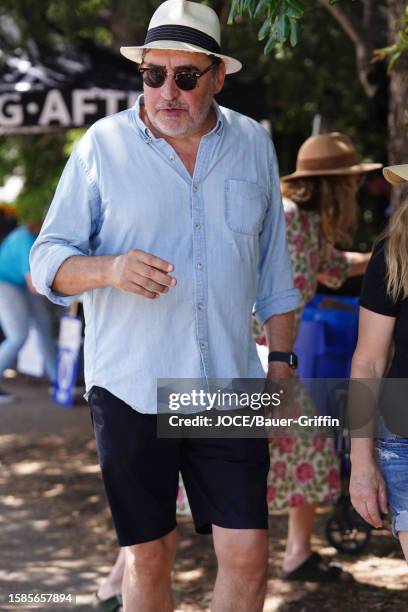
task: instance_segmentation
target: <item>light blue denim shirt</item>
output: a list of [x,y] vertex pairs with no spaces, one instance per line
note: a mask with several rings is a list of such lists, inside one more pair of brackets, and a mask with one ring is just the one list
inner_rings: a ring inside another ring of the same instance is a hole
[[201,139],[193,177],[188,172],[173,148],[163,139],[154,137],[139,116],[142,95],[133,108],[100,120],[87,131],[68,160],[40,234],[31,251],[32,278],[37,289],[57,304],[68,305],[79,296],[62,296],[51,289],[56,272],[65,260],[74,255],[89,256],[118,255],[136,248],[156,255],[174,264],[177,286],[154,301],[110,287],[87,291],[83,296],[86,325],[85,342],[85,376],[87,392],[94,385],[102,386],[140,412],[156,413],[157,378],[256,378],[264,376],[251,333],[251,318],[253,310],[262,324],[272,315],[292,311],[299,303],[299,294],[293,287],[291,266],[286,243],[285,222],[281,201],[277,163],[273,143],[264,128],[249,118],[215,104],[217,125]]

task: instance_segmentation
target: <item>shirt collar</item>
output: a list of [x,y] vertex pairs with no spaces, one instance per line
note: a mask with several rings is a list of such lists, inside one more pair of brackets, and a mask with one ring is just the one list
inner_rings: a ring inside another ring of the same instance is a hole
[[[155,137],[143,121],[140,116],[140,108],[144,103],[144,98],[143,94],[140,94],[131,110],[133,111],[133,117],[140,132],[142,136],[146,141],[153,140],[157,140]],[[207,134],[216,133],[220,135],[224,127],[224,118],[221,110],[217,102],[213,99],[213,107],[216,114],[216,124],[212,130]]]

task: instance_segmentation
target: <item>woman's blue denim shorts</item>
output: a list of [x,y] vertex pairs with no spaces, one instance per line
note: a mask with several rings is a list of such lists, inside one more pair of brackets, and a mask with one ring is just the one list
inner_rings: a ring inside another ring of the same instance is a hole
[[376,448],[377,460],[386,484],[388,501],[392,516],[392,531],[396,538],[399,531],[408,531],[408,437],[403,437],[396,435],[390,435],[384,438],[377,439],[376,444]]

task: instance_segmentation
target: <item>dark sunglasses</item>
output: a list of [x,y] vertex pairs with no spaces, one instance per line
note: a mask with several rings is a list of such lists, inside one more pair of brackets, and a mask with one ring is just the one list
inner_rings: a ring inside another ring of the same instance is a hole
[[[182,90],[187,91],[193,90],[197,85],[198,79],[208,72],[213,66],[217,65],[217,62],[213,62],[205,69],[201,71],[193,70],[177,70],[172,74],[177,87]],[[142,76],[144,84],[152,88],[158,88],[163,85],[168,75],[166,67],[156,66],[150,67],[140,67],[139,71]]]

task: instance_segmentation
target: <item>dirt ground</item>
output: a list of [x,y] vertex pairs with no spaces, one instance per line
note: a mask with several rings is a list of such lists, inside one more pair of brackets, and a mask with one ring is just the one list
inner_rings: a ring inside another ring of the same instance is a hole
[[[18,607],[7,604],[8,593],[69,592],[76,595],[76,611],[81,612],[90,611],[92,598],[98,584],[108,572],[117,552],[117,546],[102,487],[87,405],[82,402],[70,411],[53,405],[48,398],[46,386],[20,377],[5,384],[17,392],[22,400],[11,406],[0,406],[0,610],[12,610]],[[338,554],[325,540],[324,527],[331,509],[319,513],[314,546],[320,553],[339,562],[354,575],[356,582],[351,585],[323,585],[308,583],[289,583],[281,579],[279,569],[285,544],[286,516],[272,516],[270,522],[270,569],[265,612],[310,612],[316,610],[335,612],[408,611],[408,571],[397,543],[386,529],[373,532],[369,546],[357,558]],[[209,610],[212,586],[216,568],[210,537],[196,535],[189,520],[181,519],[179,526],[179,549],[174,572],[174,591],[177,612],[199,612]],[[65,606],[52,604],[43,609],[59,611],[73,609]],[[31,609],[26,604],[18,609]]]

